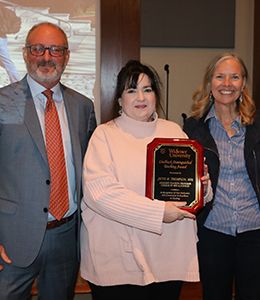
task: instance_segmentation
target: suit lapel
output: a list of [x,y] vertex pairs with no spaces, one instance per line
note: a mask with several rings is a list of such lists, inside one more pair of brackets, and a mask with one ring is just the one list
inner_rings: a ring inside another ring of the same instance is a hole
[[21,82],[20,81],[14,91],[15,95],[14,100],[15,104],[20,115],[24,120],[24,123],[31,137],[34,141],[36,146],[45,162],[48,163],[47,158],[44,140],[40,124],[38,118],[34,103],[31,95],[29,87],[27,83],[26,78],[23,78]]
[[74,103],[73,102],[73,98],[75,98],[75,95],[70,95],[70,90],[68,90],[65,86],[61,85],[63,96],[68,122],[72,147],[72,151],[75,169],[76,178],[77,192],[78,196],[80,195],[81,187],[81,178],[82,166],[81,168],[82,163],[81,161],[82,156],[80,142],[78,132],[79,132],[79,128],[78,127],[80,123],[78,111],[78,106]]

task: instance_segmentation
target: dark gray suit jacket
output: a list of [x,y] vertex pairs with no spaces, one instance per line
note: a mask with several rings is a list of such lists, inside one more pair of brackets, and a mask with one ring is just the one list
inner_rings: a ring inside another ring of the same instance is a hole
[[[22,267],[26,267],[33,262],[39,252],[46,228],[48,213],[50,186],[48,182],[50,176],[43,136],[32,97],[26,78],[0,89],[0,244],[3,244],[14,265]],[[78,208],[79,208],[82,195],[81,185],[82,163],[89,139],[96,126],[96,122],[93,104],[91,100],[63,85],[61,87],[67,115],[72,145],[72,151],[75,166]]]

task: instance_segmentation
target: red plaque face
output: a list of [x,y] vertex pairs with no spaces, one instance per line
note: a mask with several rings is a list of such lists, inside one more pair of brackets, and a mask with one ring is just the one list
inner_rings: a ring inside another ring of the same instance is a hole
[[155,138],[147,147],[147,159],[146,182],[146,196],[152,199],[167,201],[184,201],[188,203],[182,208],[195,214],[203,207],[203,185],[200,179],[203,175],[204,166],[203,151],[203,147],[196,140],[182,139],[160,138]]

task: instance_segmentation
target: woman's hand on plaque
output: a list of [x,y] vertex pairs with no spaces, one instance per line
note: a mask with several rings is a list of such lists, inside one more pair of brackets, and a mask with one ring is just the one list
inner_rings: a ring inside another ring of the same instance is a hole
[[181,209],[182,206],[183,208],[186,204],[186,202],[182,202],[166,201],[165,204],[164,214],[163,221],[165,223],[170,223],[178,220],[182,220],[185,218],[195,219],[197,217],[191,213],[185,210]]

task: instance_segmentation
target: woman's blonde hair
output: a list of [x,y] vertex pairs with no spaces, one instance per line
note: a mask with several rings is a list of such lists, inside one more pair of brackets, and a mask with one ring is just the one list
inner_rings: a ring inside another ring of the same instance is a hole
[[241,93],[240,99],[237,99],[237,109],[241,118],[241,124],[248,125],[253,123],[256,109],[254,101],[249,94],[248,83],[248,72],[244,62],[237,54],[233,53],[224,53],[215,57],[209,64],[206,69],[203,80],[202,84],[195,91],[192,96],[193,102],[191,110],[191,116],[198,119],[205,115],[209,110],[212,104],[211,82],[213,74],[218,64],[223,61],[227,59],[234,59],[239,63],[241,67],[241,71],[244,82],[244,87]]

